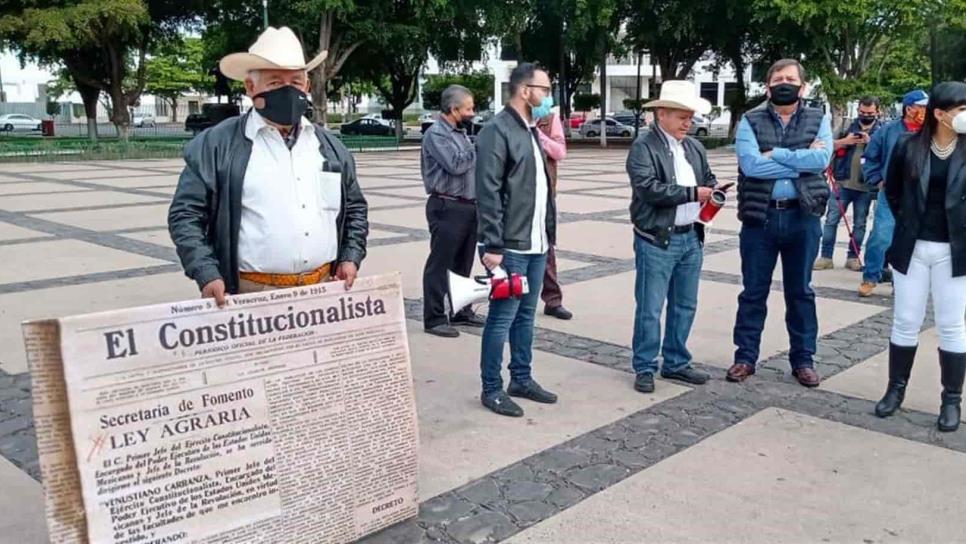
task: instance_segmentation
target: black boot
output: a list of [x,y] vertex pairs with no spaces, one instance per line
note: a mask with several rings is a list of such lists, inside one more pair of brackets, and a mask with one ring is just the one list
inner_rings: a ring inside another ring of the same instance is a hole
[[902,404],[918,346],[900,346],[890,343],[889,348],[889,380],[886,393],[875,408],[875,414],[882,418],[890,416],[897,411]]
[[966,377],[966,353],[951,353],[939,349],[941,372],[941,379],[943,390],[941,397],[942,401],[937,425],[939,432],[952,432],[958,429],[961,419],[961,405],[963,385]]

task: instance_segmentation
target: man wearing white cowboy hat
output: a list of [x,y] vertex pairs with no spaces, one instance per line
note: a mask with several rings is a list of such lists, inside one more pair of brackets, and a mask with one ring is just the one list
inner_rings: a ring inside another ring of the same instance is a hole
[[[634,388],[641,393],[654,392],[654,376],[658,369],[657,357],[660,351],[663,359],[661,377],[693,384],[704,384],[710,376],[692,367],[691,355],[686,346],[697,307],[698,284],[703,260],[704,226],[697,222],[701,204],[709,200],[716,185],[716,179],[709,166],[703,144],[687,135],[695,113],[708,114],[712,104],[699,97],[693,83],[685,81],[668,81],[663,83],[659,99],[644,105],[655,110],[654,128],[638,138],[630,150],[626,165],[633,193],[630,214],[633,225],[636,272],[635,293],[636,307],[634,324],[632,364],[636,374]],[[659,324],[666,300],[667,309],[663,347]]]
[[220,69],[229,78],[243,82],[254,107],[244,116],[226,120],[198,135],[185,149],[185,166],[168,213],[169,230],[187,276],[197,281],[203,297],[215,299],[221,307],[226,295],[317,283],[337,277],[350,289],[366,253],[367,205],[357,181],[354,159],[338,139],[303,116],[308,106],[309,72],[327,57],[324,51],[306,64],[300,42],[289,28],[267,28],[247,53],[230,54],[221,60]]

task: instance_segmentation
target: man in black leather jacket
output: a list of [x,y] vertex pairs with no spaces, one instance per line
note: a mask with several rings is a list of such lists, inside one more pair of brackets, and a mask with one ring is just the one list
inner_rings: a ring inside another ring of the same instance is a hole
[[199,134],[185,149],[185,166],[168,213],[169,230],[187,276],[195,280],[205,298],[214,298],[221,307],[226,295],[322,282],[338,276],[349,289],[366,254],[367,204],[358,184],[353,157],[335,136],[303,117],[307,104],[308,72],[326,58],[324,52],[308,63],[292,67],[293,50],[303,60],[300,42],[288,28],[268,28],[249,51],[226,56],[219,65],[227,77],[243,81],[254,106],[248,114],[225,121]]
[[[635,142],[627,158],[627,169],[632,189],[631,217],[635,234],[634,241],[636,272],[635,293],[636,304],[633,341],[633,365],[636,375],[634,388],[641,393],[654,392],[654,375],[658,369],[658,353],[663,357],[661,377],[698,385],[707,382],[709,375],[693,368],[691,355],[686,346],[697,308],[698,286],[703,260],[703,225],[698,222],[701,204],[708,201],[716,184],[716,179],[708,164],[704,147],[695,139],[687,136],[695,113],[708,114],[712,106],[707,100],[699,98],[693,83],[682,81],[667,81],[662,86],[660,99],[649,103],[645,107],[656,108],[653,128]],[[666,300],[668,306],[662,347],[661,320]]]
[[[535,120],[549,114],[552,104],[550,81],[546,72],[529,63],[522,63],[511,72],[509,85],[512,96],[508,106],[483,128],[477,140],[476,184],[478,235],[484,265],[492,272],[499,268],[526,276],[530,291],[522,297],[491,301],[482,339],[481,369],[482,385],[481,403],[499,415],[520,417],[524,412],[509,396],[516,396],[542,403],[555,403],[558,397],[540,387],[531,375],[534,316],[545,271],[547,250],[555,243],[555,204],[545,157],[540,145]],[[504,393],[501,372],[504,344],[509,336],[511,351],[510,384]]]

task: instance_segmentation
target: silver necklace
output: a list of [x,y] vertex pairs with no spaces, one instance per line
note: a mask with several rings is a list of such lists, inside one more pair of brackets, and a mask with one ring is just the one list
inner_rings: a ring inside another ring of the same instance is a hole
[[931,145],[931,151],[941,160],[945,160],[949,158],[956,149],[958,138],[954,138],[950,143],[945,146],[940,146],[935,139],[932,140]]

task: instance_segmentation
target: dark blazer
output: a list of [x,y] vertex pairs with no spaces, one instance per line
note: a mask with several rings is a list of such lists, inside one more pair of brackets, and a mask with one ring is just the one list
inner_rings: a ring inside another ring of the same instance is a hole
[[[911,154],[916,151],[910,144],[912,136],[904,136],[897,145],[890,160],[885,182],[886,198],[895,217],[896,223],[889,259],[890,264],[901,273],[907,274],[921,225],[921,218],[925,212],[930,173],[930,159],[926,158],[921,174],[914,177],[911,171]],[[956,150],[950,159],[945,205],[949,229],[952,259],[952,273],[954,277],[966,276],[966,167],[966,137],[961,137]]]

